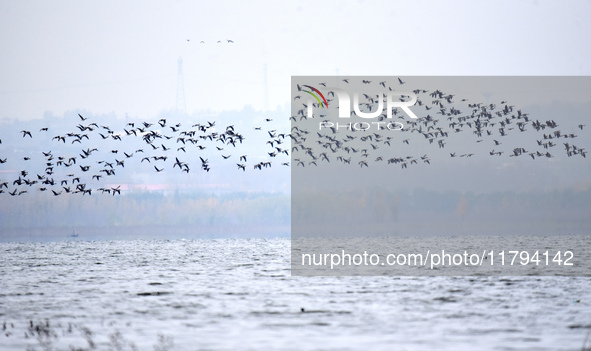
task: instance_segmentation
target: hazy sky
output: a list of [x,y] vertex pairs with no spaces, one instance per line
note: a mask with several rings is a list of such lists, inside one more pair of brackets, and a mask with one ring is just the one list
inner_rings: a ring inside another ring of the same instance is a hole
[[[273,159],[275,166],[260,179],[253,167],[269,152],[265,134],[270,129],[289,128],[291,76],[455,76],[459,75],[520,76],[552,75],[591,76],[591,1],[256,1],[64,1],[56,2],[0,0],[0,137],[4,138],[2,157],[11,160],[2,167],[2,179],[13,184],[24,158],[18,149],[23,145],[31,146],[32,164],[43,158],[31,143],[41,143],[43,152],[50,148],[40,140],[53,138],[59,125],[80,123],[74,110],[83,110],[91,116],[113,113],[122,118],[127,115],[154,122],[159,113],[176,108],[178,58],[183,59],[184,85],[187,112],[240,110],[249,105],[245,113],[234,112],[215,116],[219,128],[231,123],[254,135],[247,137],[248,145],[260,153],[249,150],[248,173],[235,168],[236,156],[248,153],[234,150],[228,171],[214,162],[224,162],[212,147],[200,155],[212,160],[212,178],[238,191],[263,188],[289,192],[289,169]],[[588,191],[591,183],[588,159],[560,157],[539,160],[488,157],[493,141],[484,140],[479,154],[467,162],[449,158],[448,153],[472,152],[472,141],[453,136],[445,150],[429,149],[431,165],[402,170],[392,167],[391,179],[404,190],[417,188],[481,192],[498,191]],[[562,132],[581,132],[576,144],[590,151],[588,128],[579,131],[576,126],[586,119],[589,92],[579,90],[558,101],[568,103],[571,113],[557,116]],[[484,89],[484,99],[508,98],[540,118],[565,106],[528,105],[529,101],[497,96]],[[177,152],[174,156],[192,164],[191,180],[205,190],[209,181],[200,177],[197,155]],[[49,125],[49,133],[36,132],[41,126],[27,120],[42,118],[47,111],[59,117],[69,110],[68,117]],[[151,163],[134,169],[130,159],[126,171],[138,175],[136,183],[150,184],[157,182],[140,172],[156,173]],[[1,121],[22,120],[35,136],[25,140],[18,131],[1,125]],[[535,147],[536,137],[504,143],[506,155],[515,147]],[[96,159],[118,158],[101,145]],[[132,183],[119,170],[113,185]],[[96,134],[82,148],[96,147],[99,140]],[[552,88],[540,87],[539,95],[552,95]],[[122,143],[122,151],[134,152],[133,144]],[[65,152],[59,145],[51,145],[56,156]],[[31,189],[30,196],[54,196]],[[257,112],[267,108],[273,110],[281,106],[274,114]],[[249,124],[266,127],[259,134]],[[267,124],[262,115],[273,116],[274,122]],[[460,96],[471,91],[453,90]],[[396,150],[405,148],[398,139]],[[172,160],[165,166],[175,171]],[[419,148],[415,156],[428,153]],[[121,132],[122,126],[111,126]]]
[[245,105],[265,109],[264,66],[267,65],[269,108],[289,104],[290,75],[591,75],[591,20],[591,1],[355,1],[150,1],[0,1],[0,45],[3,53],[0,57],[0,119],[25,119],[40,118],[46,110],[61,115],[64,111],[80,108],[95,113],[115,112],[116,114],[152,118],[161,111],[175,107],[177,86],[177,59],[182,58],[187,111],[240,109]]

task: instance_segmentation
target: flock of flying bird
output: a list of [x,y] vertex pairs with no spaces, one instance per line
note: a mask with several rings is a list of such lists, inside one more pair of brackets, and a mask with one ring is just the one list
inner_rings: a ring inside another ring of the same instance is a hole
[[[437,90],[413,90],[418,100],[413,108],[419,119],[409,119],[394,108],[394,118],[404,120],[404,129],[393,132],[382,125],[374,130],[358,131],[332,127],[319,128],[319,122],[329,122],[319,105],[315,105],[318,117],[308,118],[306,100],[302,98],[302,87],[298,85],[292,108],[291,133],[282,133],[270,128],[252,127],[261,135],[254,140],[268,149],[258,151],[257,159],[266,156],[263,161],[247,163],[250,156],[239,153],[237,148],[247,140],[232,124],[224,127],[222,132],[216,131],[216,121],[194,124],[187,128],[178,123],[171,123],[163,118],[154,123],[142,122],[128,123],[118,131],[79,115],[78,123],[72,131],[53,136],[50,142],[79,147],[77,154],[42,151],[44,172],[40,173],[27,170],[13,171],[14,179],[4,180],[0,177],[0,194],[16,196],[36,191],[51,193],[55,196],[66,194],[90,195],[97,192],[115,195],[121,194],[121,185],[101,186],[101,179],[110,179],[126,167],[126,160],[141,158],[140,164],[158,174],[166,169],[189,174],[194,168],[193,161],[197,162],[201,171],[211,171],[210,157],[221,157],[219,162],[234,162],[238,171],[270,169],[276,157],[291,157],[293,167],[316,166],[334,161],[368,168],[371,162],[399,165],[403,169],[415,164],[430,164],[432,160],[424,151],[425,147],[444,149],[452,136],[469,134],[480,144],[490,144],[489,156],[530,157],[534,160],[553,158],[561,148],[568,157],[586,157],[587,151],[572,142],[578,136],[571,132],[561,132],[554,120],[540,121],[503,101],[498,104],[473,103],[463,100],[459,104],[455,103],[453,95]],[[499,150],[509,134],[534,132],[536,136],[535,150],[521,147]],[[365,95],[360,103],[361,110],[374,111],[381,94]],[[21,131],[23,143],[39,134],[50,135],[51,128],[43,126],[37,134],[27,129]],[[403,154],[404,146],[420,144],[421,155]],[[460,153],[450,150],[449,158],[470,158],[474,152]],[[377,83],[363,79],[362,85],[372,85],[395,90],[384,81]],[[132,147],[133,143],[122,142],[130,138],[141,142],[142,147]],[[0,154],[0,172],[9,158]],[[290,167],[290,161],[278,160],[278,164]],[[328,92],[329,100],[329,104],[334,101],[334,93]],[[407,83],[398,78],[396,87]],[[31,156],[24,156],[21,161],[30,162]],[[384,113],[376,119],[386,121]],[[349,84],[350,79],[342,79],[343,84]],[[580,124],[578,128],[581,132],[586,125]],[[295,105],[297,100],[301,101],[301,108]],[[97,145],[102,140],[110,144]],[[4,167],[4,174],[12,174]],[[263,122],[272,122],[269,117]]]
[[[405,149],[415,153],[417,148],[423,151],[428,147],[443,149],[450,144],[450,138],[465,141],[474,138],[476,143],[483,145],[489,144],[491,148],[487,151],[490,156],[529,157],[534,160],[554,158],[562,147],[568,157],[586,157],[587,151],[572,142],[578,136],[572,132],[563,132],[558,129],[558,123],[553,120],[540,121],[503,101],[498,104],[472,103],[464,99],[457,103],[454,95],[437,90],[431,91],[420,89],[412,90],[418,99],[411,109],[419,118],[410,120],[403,112],[393,109],[393,121],[404,121],[403,128],[397,131],[387,129],[386,109],[376,120],[384,123],[370,127],[370,123],[353,128],[347,125],[349,120],[339,120],[337,127],[336,117],[329,120],[321,104],[313,103],[314,115],[311,119],[306,112],[310,101],[303,98],[308,91],[299,83],[292,104],[300,100],[302,105],[291,109],[294,114],[291,118],[292,159],[295,167],[317,166],[321,162],[337,161],[346,164],[355,164],[362,168],[369,167],[370,162],[398,165],[403,169],[415,164],[431,164],[431,158],[426,154],[419,155],[404,153]],[[376,112],[379,99],[383,99],[382,94],[360,94],[359,105],[361,112]],[[520,146],[511,147],[501,146],[510,134],[528,137],[519,139],[523,142],[531,141],[531,133],[535,134],[536,142],[533,149]],[[396,84],[390,85],[385,81],[375,82],[364,80],[360,82],[362,87],[386,89],[393,91],[403,88],[404,81],[398,78]],[[325,87],[328,105],[337,105],[332,91],[326,92],[327,82],[320,82],[315,85]],[[449,157],[467,158],[474,156],[474,152],[460,153],[450,149]],[[350,79],[342,79],[339,84],[351,84]],[[352,119],[352,123],[369,121],[365,119]],[[576,127],[580,133],[586,125],[581,124]],[[407,97],[400,97],[400,101],[409,101]],[[412,150],[413,145],[420,145]],[[356,115],[353,110],[351,117]]]
[[[234,41],[230,39],[226,39],[226,44],[233,44],[234,42]],[[222,40],[218,40],[217,42],[218,44],[222,44],[223,42]],[[199,42],[201,43],[199,44],[205,44],[205,41],[203,40]],[[190,39],[187,39],[187,42],[190,42]]]
[[[53,136],[50,142],[59,144],[70,149],[79,146],[75,154],[69,152],[41,151],[44,169],[42,173],[31,172],[27,169],[16,171],[4,171],[4,174],[15,174],[14,179],[4,180],[0,177],[0,193],[15,196],[26,194],[32,190],[51,193],[55,196],[66,194],[92,195],[97,192],[115,195],[121,195],[121,185],[98,186],[107,179],[112,179],[132,161],[136,161],[132,166],[137,166],[137,158],[145,171],[160,173],[167,168],[188,174],[193,170],[193,161],[198,162],[200,171],[209,172],[212,168],[209,157],[219,157],[220,162],[235,162],[237,170],[243,172],[252,167],[253,171],[272,167],[272,161],[249,162],[250,156],[239,152],[246,138],[232,125],[226,126],[221,133],[216,130],[216,122],[196,123],[185,129],[180,123],[170,124],[165,117],[154,123],[142,122],[129,122],[119,131],[93,121],[78,114],[79,122],[72,131]],[[271,149],[266,158],[273,158],[283,154],[289,156],[289,148],[282,148],[286,135],[262,126],[253,128],[261,135],[267,135]],[[51,127],[42,127],[37,134],[29,130],[21,130],[23,144],[31,139],[50,135]],[[8,157],[0,157],[0,172],[5,164],[9,164]],[[33,162],[32,157],[28,155],[18,160],[24,162]],[[265,118],[264,122],[272,122],[271,118]],[[130,138],[135,139],[136,143],[131,142]],[[289,162],[281,163],[288,166]]]

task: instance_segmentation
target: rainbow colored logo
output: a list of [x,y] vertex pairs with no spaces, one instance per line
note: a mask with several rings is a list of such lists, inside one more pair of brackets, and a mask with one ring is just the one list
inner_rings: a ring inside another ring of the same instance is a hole
[[317,95],[310,91],[304,90],[302,90],[313,96],[318,102],[320,106],[327,108],[328,106],[327,100],[326,99],[322,93],[317,89],[311,86],[307,85],[302,85],[305,87],[309,88],[320,96],[324,102],[324,104]]

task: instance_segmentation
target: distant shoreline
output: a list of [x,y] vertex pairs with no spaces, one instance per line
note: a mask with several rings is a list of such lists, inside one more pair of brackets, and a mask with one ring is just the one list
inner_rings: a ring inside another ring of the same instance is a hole
[[206,239],[229,238],[259,238],[290,237],[290,226],[270,226],[266,225],[254,226],[229,225],[203,226],[188,225],[180,226],[124,226],[102,227],[75,227],[78,237],[71,237],[73,227],[20,228],[0,228],[0,243],[21,242],[40,242],[73,241],[118,240],[151,239],[171,240],[182,239]]

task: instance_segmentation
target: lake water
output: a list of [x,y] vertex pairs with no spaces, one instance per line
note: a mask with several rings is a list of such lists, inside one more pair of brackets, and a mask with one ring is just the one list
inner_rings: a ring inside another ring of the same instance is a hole
[[60,350],[81,349],[114,350],[263,350],[267,349],[300,350],[581,350],[591,330],[591,277],[291,277],[289,239],[209,239],[205,240],[181,240],[79,241],[40,243],[1,243],[0,251],[0,350]]

